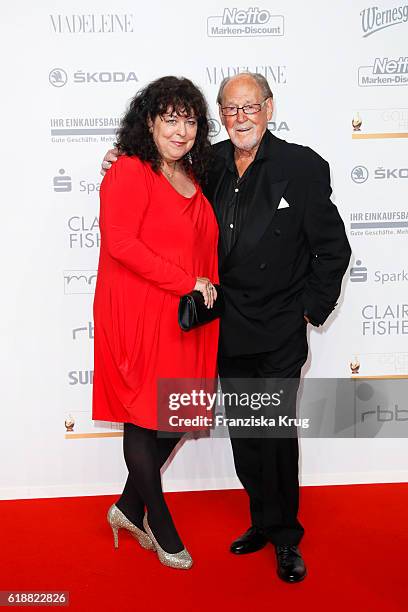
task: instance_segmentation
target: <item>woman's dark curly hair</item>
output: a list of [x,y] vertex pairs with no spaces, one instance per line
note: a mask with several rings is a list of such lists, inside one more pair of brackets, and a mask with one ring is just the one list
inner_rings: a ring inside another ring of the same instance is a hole
[[211,156],[211,146],[208,138],[209,128],[207,117],[208,111],[207,104],[201,91],[187,78],[179,78],[172,76],[165,76],[152,82],[138,92],[131,101],[121,123],[117,136],[116,146],[125,154],[138,156],[141,160],[149,162],[156,173],[161,165],[161,157],[148,126],[148,120],[154,121],[157,116],[161,116],[168,111],[187,116],[194,114],[197,120],[197,132],[194,144],[190,152],[190,156],[186,155],[182,160],[184,168],[188,173],[192,173],[195,179],[202,184],[205,180]]

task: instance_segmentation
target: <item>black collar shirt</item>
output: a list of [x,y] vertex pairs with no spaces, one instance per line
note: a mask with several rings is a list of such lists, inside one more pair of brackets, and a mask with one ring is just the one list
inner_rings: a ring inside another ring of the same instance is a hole
[[240,178],[235,164],[234,153],[234,147],[231,141],[225,158],[226,171],[217,191],[215,206],[220,225],[221,238],[224,242],[225,254],[229,254],[234,246],[244,226],[246,217],[251,206],[255,204],[252,196],[261,165],[261,160],[265,158],[266,140],[264,134],[254,160]]

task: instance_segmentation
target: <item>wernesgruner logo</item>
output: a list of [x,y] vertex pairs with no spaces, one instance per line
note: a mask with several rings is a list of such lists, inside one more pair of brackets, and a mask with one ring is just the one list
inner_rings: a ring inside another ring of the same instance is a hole
[[267,10],[256,7],[252,7],[246,9],[231,8],[224,8],[223,14],[218,16],[211,16],[207,18],[207,35],[210,37],[245,37],[268,36],[284,36],[284,17],[281,15],[273,15]]
[[364,9],[360,12],[362,29],[363,31],[363,37],[367,37],[389,27],[402,23],[406,23],[408,20],[408,4],[407,4],[383,10],[381,10],[376,6],[369,7]]

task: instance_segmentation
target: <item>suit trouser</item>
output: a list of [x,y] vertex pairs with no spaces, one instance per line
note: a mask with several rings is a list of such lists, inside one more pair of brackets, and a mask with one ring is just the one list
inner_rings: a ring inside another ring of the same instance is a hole
[[[252,524],[264,530],[269,539],[275,544],[297,545],[303,536],[304,530],[297,517],[299,502],[298,461],[299,457],[298,442],[296,431],[292,429],[291,437],[263,435],[254,438],[254,429],[250,437],[236,437],[230,428],[231,441],[236,471],[238,477],[249,496]],[[284,363],[282,368],[275,352],[260,353],[251,355],[227,356],[219,354],[218,362],[222,393],[232,392],[236,387],[233,379],[269,379],[273,381],[279,379],[290,379],[290,387],[293,399],[291,413],[295,415],[296,405],[296,395],[299,383],[301,368],[306,359],[307,346],[305,337],[306,354],[290,364]],[[226,408],[227,418],[234,413]]]

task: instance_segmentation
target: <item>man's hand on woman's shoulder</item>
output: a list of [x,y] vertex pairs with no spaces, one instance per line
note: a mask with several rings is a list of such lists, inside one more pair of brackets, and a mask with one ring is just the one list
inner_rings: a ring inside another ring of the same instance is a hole
[[116,162],[118,158],[122,153],[120,152],[118,148],[114,148],[107,151],[105,155],[101,165],[101,169],[100,173],[104,176],[109,168],[112,166],[112,163]]

